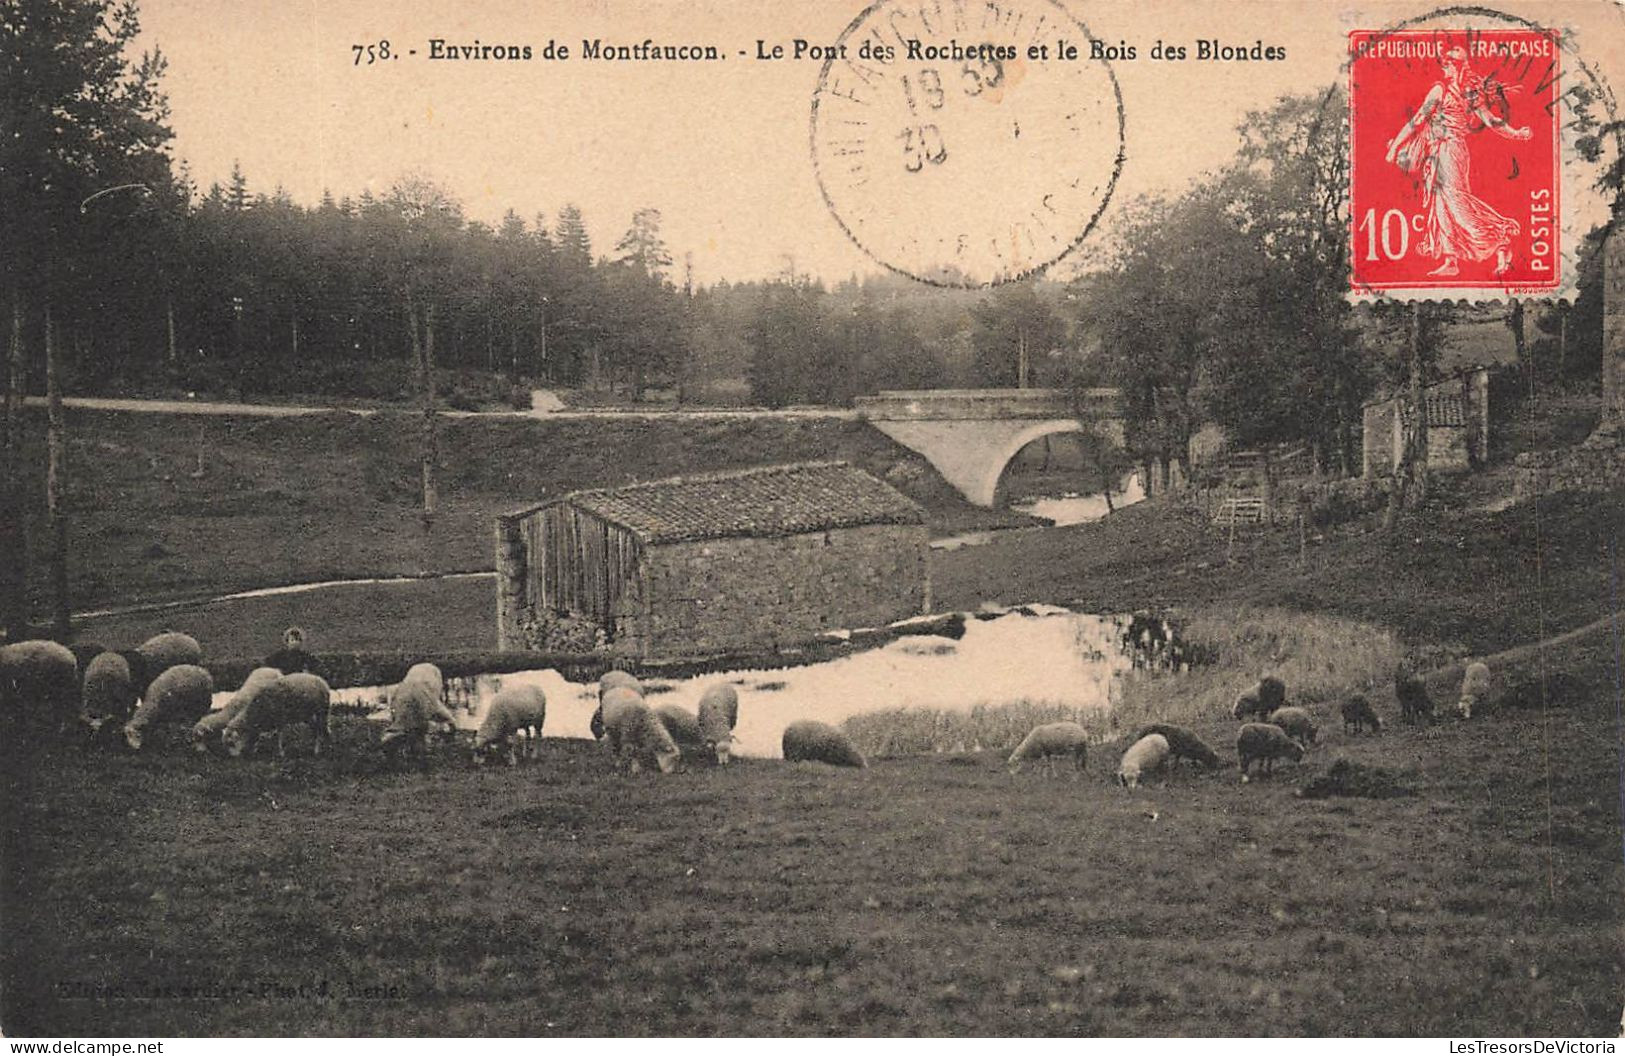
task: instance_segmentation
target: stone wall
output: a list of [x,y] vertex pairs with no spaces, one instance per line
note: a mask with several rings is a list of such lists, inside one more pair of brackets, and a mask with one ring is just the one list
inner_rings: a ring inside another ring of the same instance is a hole
[[1625,424],[1605,422],[1581,444],[1563,451],[1526,452],[1515,459],[1515,493],[1520,500],[1558,491],[1608,491],[1625,482]]
[[777,538],[739,537],[649,546],[639,584],[625,596],[615,631],[614,651],[640,657],[671,657],[800,644],[832,629],[875,626],[927,612],[930,606],[927,529],[919,525],[871,525]]
[[1608,234],[1604,246],[1604,305],[1601,366],[1603,401],[1601,423],[1582,444],[1562,452],[1528,452],[1515,458],[1515,490],[1520,499],[1552,492],[1569,490],[1590,491],[1611,490],[1625,480],[1625,235],[1618,226]]

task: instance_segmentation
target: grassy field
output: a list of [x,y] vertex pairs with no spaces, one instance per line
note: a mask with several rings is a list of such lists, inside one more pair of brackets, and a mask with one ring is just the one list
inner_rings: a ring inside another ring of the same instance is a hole
[[[883,759],[864,772],[762,761],[629,779],[587,742],[547,741],[539,763],[484,770],[443,754],[427,774],[383,765],[359,719],[344,727],[336,755],[231,761],[174,750],[134,756],[59,750],[11,755],[3,772],[3,1028],[8,1035],[398,1034],[597,1035],[1613,1035],[1621,990],[1621,846],[1614,672],[1617,627],[1498,668],[1506,685],[1558,668],[1574,674],[1547,709],[1500,710],[1480,720],[1352,738],[1323,717],[1322,743],[1301,766],[1243,786],[1234,771],[1180,770],[1130,795],[1112,785],[1116,751],[1099,747],[1082,778],[1006,774],[996,753]],[[1411,795],[1387,799],[1299,799],[1293,789],[1337,756],[1385,768]],[[1234,723],[1212,720],[1199,729],[1231,760]]]
[[[288,418],[185,417],[77,410],[69,412],[70,578],[75,611],[330,579],[490,569],[494,514],[579,489],[778,462],[842,459],[892,481],[926,508],[932,532],[947,533],[994,525],[1034,523],[1030,517],[971,506],[922,460],[863,422],[824,419],[556,420],[517,418],[450,418],[443,420],[439,482],[441,508],[431,537],[424,535],[419,514],[418,417],[401,411],[364,416],[341,412]],[[47,612],[45,524],[38,509],[28,522],[35,613]],[[43,472],[43,439],[34,432],[23,464]],[[37,473],[28,486],[43,497],[43,480]]]
[[[1239,534],[1232,552],[1225,534],[1195,516],[1158,504],[1132,506],[1098,523],[1038,532],[1011,532],[987,545],[931,553],[933,602],[938,611],[973,610],[985,603],[1049,602],[1094,612],[1122,612],[1145,608],[1230,611],[1261,607],[1336,616],[1387,629],[1428,658],[1497,651],[1585,624],[1619,608],[1617,588],[1603,571],[1616,566],[1620,524],[1625,524],[1625,488],[1606,495],[1560,495],[1490,513],[1438,507],[1421,510],[1390,537],[1359,523],[1310,538],[1301,562],[1296,530]],[[316,651],[490,649],[495,641],[494,585],[488,578],[343,588],[83,621],[80,637],[113,644],[135,643],[165,627],[191,631],[218,657],[262,657],[278,645],[283,628],[298,623],[311,633]],[[210,572],[207,563],[196,563],[189,575],[200,579]],[[237,547],[254,547],[245,535]]]

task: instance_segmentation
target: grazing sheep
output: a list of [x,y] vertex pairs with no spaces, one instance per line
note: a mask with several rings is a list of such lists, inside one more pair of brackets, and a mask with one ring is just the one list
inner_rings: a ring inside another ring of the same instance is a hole
[[138,699],[130,664],[126,657],[116,652],[104,651],[87,662],[82,680],[80,720],[92,736],[98,735],[111,719],[120,725],[133,715]]
[[1006,762],[1012,774],[1017,773],[1025,762],[1043,759],[1048,767],[1052,768],[1055,757],[1070,757],[1076,770],[1085,770],[1086,764],[1088,735],[1086,729],[1076,722],[1064,721],[1036,726],[1016,747]]
[[865,758],[843,731],[827,723],[811,720],[798,720],[785,728],[782,738],[782,753],[785,761],[806,761],[826,763],[830,765],[863,768],[867,766]]
[[697,716],[672,703],[666,703],[657,706],[652,710],[685,756],[692,755],[707,747]]
[[509,767],[517,764],[516,739],[521,730],[528,734],[527,754],[534,757],[542,733],[546,709],[545,692],[538,686],[511,686],[500,691],[491,702],[475,736],[474,751],[476,761],[483,761],[504,748]]
[[1256,683],[1237,696],[1232,708],[1232,717],[1242,721],[1252,715],[1262,719],[1285,705],[1285,684],[1281,679],[1271,676],[1264,676]]
[[6,723],[43,732],[61,732],[71,728],[76,715],[79,696],[78,664],[71,650],[57,642],[45,640],[27,640],[0,647],[0,716]]
[[722,684],[707,688],[698,705],[698,721],[702,738],[714,753],[718,765],[725,765],[729,762],[732,744],[736,741],[733,731],[738,719],[738,694],[732,685]]
[[1398,667],[1395,673],[1395,694],[1404,720],[1413,725],[1422,720],[1432,721],[1434,714],[1434,706],[1422,678],[1403,667]]
[[303,672],[281,676],[251,695],[246,704],[227,724],[222,735],[222,741],[230,756],[239,757],[251,749],[260,736],[275,729],[278,735],[277,756],[284,755],[283,734],[287,726],[304,725],[310,728],[315,738],[313,753],[319,755],[324,742],[330,742],[329,715],[331,691],[326,681],[314,674]]
[[145,699],[145,689],[167,669],[183,664],[200,665],[203,657],[202,648],[195,638],[181,632],[165,631],[144,641],[136,650],[142,658],[143,664],[141,694]]
[[1138,739],[1122,756],[1117,777],[1120,785],[1126,789],[1136,788],[1142,775],[1161,768],[1165,764],[1171,753],[1170,745],[1165,735],[1154,733]]
[[81,679],[81,683],[91,661],[102,654],[110,651],[106,646],[96,642],[75,642],[68,645],[68,649],[74,656]]
[[139,707],[124,727],[125,741],[133,751],[142,747],[147,727],[158,722],[194,722],[210,712],[214,687],[213,678],[207,670],[194,664],[181,664],[167,668],[149,686]]
[[664,773],[672,773],[680,757],[680,752],[668,729],[637,693],[621,688],[605,693],[603,707],[606,735],[617,756],[624,754],[630,757],[630,768],[633,773],[650,764]]
[[1167,740],[1172,760],[1188,759],[1212,770],[1223,765],[1217,753],[1189,728],[1172,724],[1158,723],[1146,726],[1136,733],[1134,742],[1152,734],[1159,734]]
[[1259,762],[1261,772],[1272,772],[1275,759],[1286,756],[1295,762],[1303,758],[1304,748],[1277,725],[1261,723],[1249,723],[1242,726],[1237,738],[1237,750],[1243,784],[1249,780],[1248,769],[1253,762]]
[[1375,731],[1381,731],[1382,722],[1363,695],[1355,695],[1341,705],[1341,711],[1345,731],[1362,732],[1367,725]]
[[1279,727],[1306,749],[1317,740],[1318,728],[1309,712],[1302,707],[1290,706],[1278,709],[1268,717],[1268,723]]
[[595,739],[602,741],[606,735],[603,715],[603,698],[612,689],[628,689],[642,697],[643,691],[641,682],[628,672],[616,669],[608,671],[600,678],[598,691],[600,703],[593,713],[589,723],[590,731]]
[[455,718],[442,700],[444,684],[441,672],[435,664],[422,663],[411,666],[400,683],[388,690],[388,704],[391,714],[391,722],[380,737],[380,745],[387,746],[404,737],[409,748],[421,753],[431,724],[440,723],[455,726]]
[[646,706],[644,699],[638,690],[625,686],[618,686],[602,691],[600,699],[599,714],[603,735],[599,738],[607,743],[613,753],[619,754],[620,744],[618,728],[614,720],[620,711],[638,705]]
[[254,669],[247,677],[242,685],[225,706],[212,711],[197,722],[191,730],[192,743],[196,751],[208,751],[213,743],[219,740],[228,725],[264,687],[268,686],[282,676],[283,672],[276,668],[267,666]]
[[599,692],[601,696],[612,688],[628,688],[642,696],[642,685],[637,677],[628,672],[616,669],[605,672],[601,677],[599,683]]
[[1483,662],[1475,661],[1467,666],[1461,685],[1457,710],[1463,719],[1470,719],[1474,708],[1483,703],[1488,696],[1491,688],[1491,678],[1489,668]]

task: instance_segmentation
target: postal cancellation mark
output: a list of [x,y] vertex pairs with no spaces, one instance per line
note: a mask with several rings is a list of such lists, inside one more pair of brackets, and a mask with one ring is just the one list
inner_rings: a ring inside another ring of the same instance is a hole
[[933,0],[877,0],[846,28],[835,56],[823,65],[812,105],[811,148],[815,172],[827,206],[850,238],[879,264],[917,279],[938,285],[981,286],[1017,279],[1041,270],[1065,256],[1089,233],[1108,202],[1124,160],[1122,97],[1115,76],[1086,27],[1052,0],[994,0],[974,5]]

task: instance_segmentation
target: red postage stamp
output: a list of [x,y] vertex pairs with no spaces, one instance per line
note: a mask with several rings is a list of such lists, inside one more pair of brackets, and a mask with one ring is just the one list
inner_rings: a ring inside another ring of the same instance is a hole
[[1559,131],[1560,125],[1560,45],[1550,33],[1538,30],[1354,31],[1349,38],[1351,285],[1356,292],[1442,297],[1494,291],[1515,295],[1549,293],[1561,284]]

